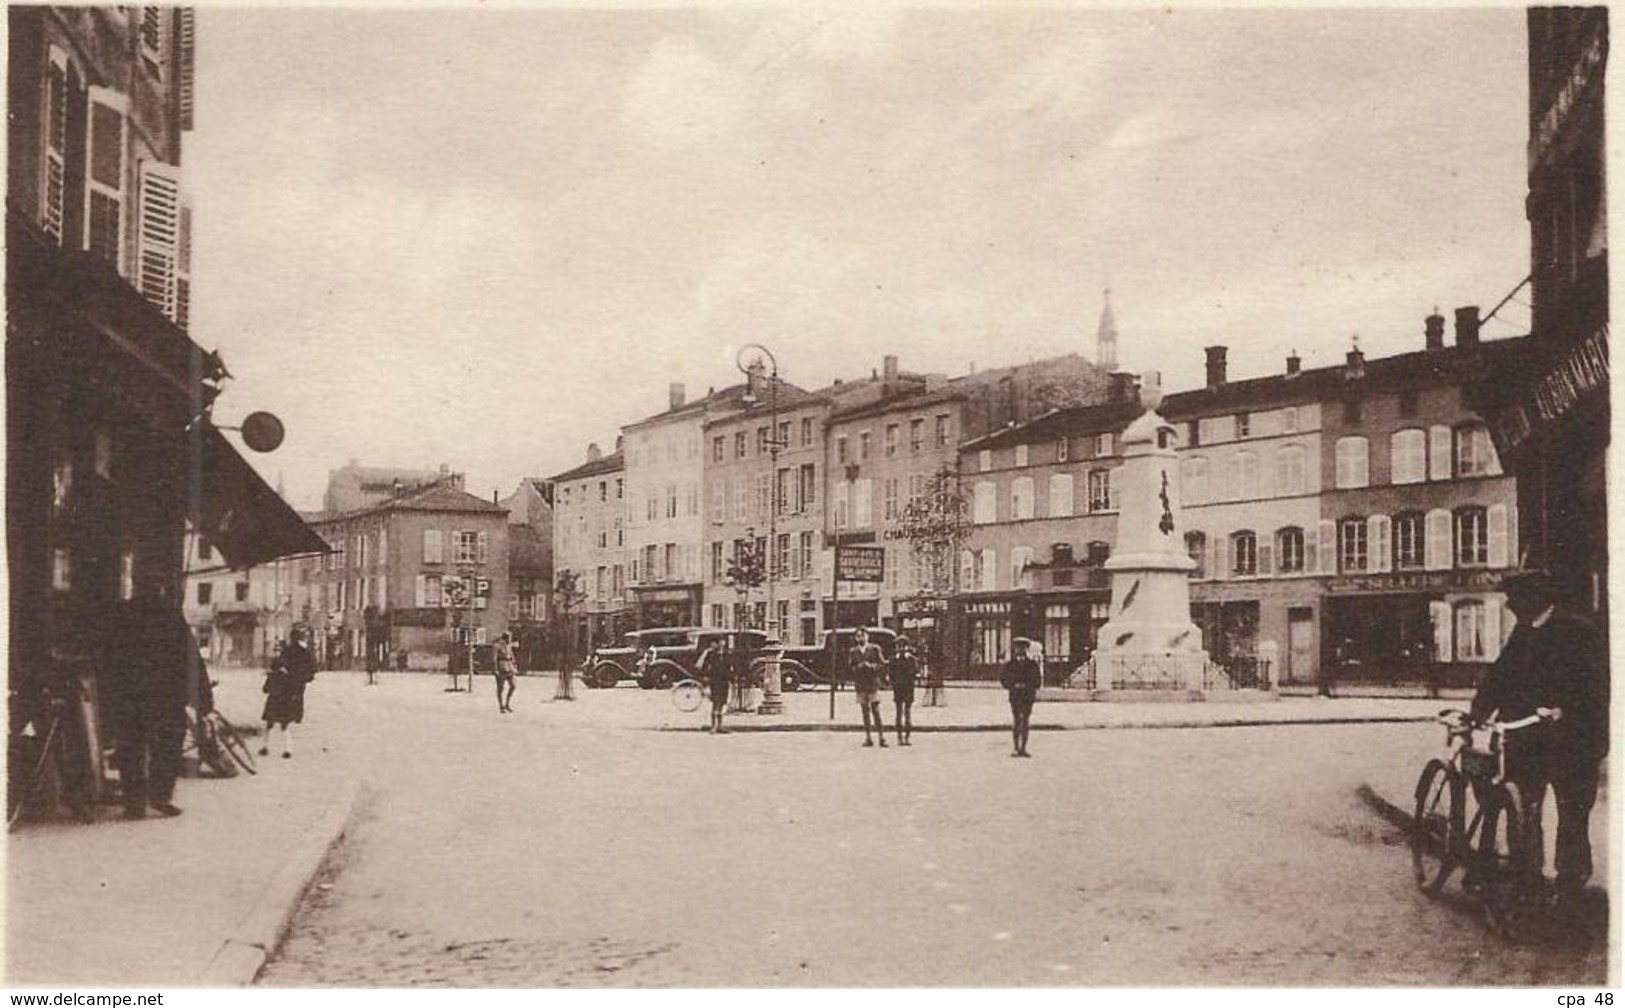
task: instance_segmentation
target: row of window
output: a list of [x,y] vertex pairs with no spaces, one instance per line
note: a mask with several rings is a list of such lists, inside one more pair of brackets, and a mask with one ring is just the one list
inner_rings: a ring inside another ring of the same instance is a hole
[[[572,489],[574,493],[574,499],[576,503],[586,504],[591,500],[593,493],[593,483],[590,481],[582,483],[575,487],[566,486],[560,487],[559,500],[560,506],[569,506],[572,502]],[[610,481],[606,479],[596,481],[596,497],[601,504],[610,500]],[[624,482],[622,478],[615,478],[613,482],[614,500],[622,500],[624,493]]]
[[388,606],[387,585],[387,575],[380,574],[372,577],[358,577],[353,580],[343,579],[316,584],[312,592],[312,603],[317,612],[361,611],[372,605],[381,608]]
[[1393,515],[1349,516],[1337,521],[1321,521],[1312,534],[1292,525],[1262,536],[1251,529],[1233,532],[1220,543],[1199,530],[1185,534],[1187,552],[1197,564],[1196,578],[1311,573],[1379,573],[1393,571],[1507,567],[1511,555],[1509,515],[1506,505],[1487,506],[1464,506],[1454,510],[1408,511]]
[[[1089,457],[1100,458],[1115,455],[1115,435],[1109,432],[1073,438],[1061,436],[1055,443],[1054,463],[1062,463],[1086,457],[1082,446],[1086,446]],[[1014,447],[1014,466],[1020,468],[1029,466],[1031,458],[1030,445],[1019,444]],[[978,471],[986,472],[994,469],[994,452],[990,449],[983,449],[978,452]]]
[[[1086,473],[1086,497],[1084,503],[1088,514],[1118,510],[1120,498],[1113,486],[1112,469],[1092,469]],[[1047,485],[1047,510],[1044,517],[1070,517],[1076,513],[1074,476],[1067,473],[1055,473],[1049,477]],[[1018,521],[1038,517],[1035,480],[1031,477],[1023,476],[1011,480],[1008,497],[1009,505],[1005,520]],[[997,485],[990,481],[980,481],[972,487],[972,521],[977,524],[991,524],[999,521]]]
[[814,509],[818,503],[816,466],[810,462],[796,468],[782,467],[772,474],[760,473],[753,479],[743,476],[734,477],[731,482],[720,478],[712,481],[710,517],[713,522],[765,519],[776,509],[778,515],[802,514]]
[[768,536],[759,536],[751,540],[739,538],[727,543],[713,540],[709,545],[709,579],[712,584],[728,584],[728,569],[748,548],[755,550],[757,555],[766,556],[770,566],[769,572],[775,580],[794,580],[816,576],[815,554],[816,537],[813,531],[802,531],[798,533],[778,533],[772,553],[768,554]]
[[[901,423],[888,423],[883,431],[885,457],[898,457],[906,449],[909,454],[917,454],[928,449],[940,449],[953,444],[952,415],[948,413],[936,414],[928,433],[926,417],[915,417],[908,422],[906,440]],[[838,434],[835,438],[836,460],[838,464],[866,461],[873,457],[875,449],[872,430],[862,430],[857,433],[855,455],[847,434]]]
[[[1482,424],[1474,423],[1453,428],[1438,424],[1425,432],[1419,428],[1409,428],[1394,432],[1389,438],[1390,482],[1396,484],[1420,483],[1426,481],[1501,475],[1502,469],[1488,431]],[[1369,486],[1369,440],[1361,435],[1339,438],[1335,447],[1336,470],[1335,485],[1338,489]]]
[[[756,428],[754,442],[747,431],[736,431],[732,437],[732,458],[745,459],[753,442],[757,456],[769,456],[775,449],[784,450],[794,447],[814,447],[817,442],[817,425],[813,417],[804,417],[797,422],[791,419],[778,422],[776,431],[769,425],[761,425]],[[715,463],[723,463],[729,456],[727,435],[713,435],[711,461]],[[799,430],[799,442],[792,442],[792,434]]]

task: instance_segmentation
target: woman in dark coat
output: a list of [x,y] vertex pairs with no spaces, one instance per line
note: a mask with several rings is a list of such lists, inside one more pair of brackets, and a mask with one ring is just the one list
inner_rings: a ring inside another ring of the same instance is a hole
[[304,690],[315,674],[314,660],[306,643],[306,630],[295,626],[287,643],[273,661],[264,686],[266,697],[262,718],[265,723],[265,734],[259,755],[268,755],[272,726],[281,727],[282,758],[291,759],[291,725],[302,722],[304,710]]

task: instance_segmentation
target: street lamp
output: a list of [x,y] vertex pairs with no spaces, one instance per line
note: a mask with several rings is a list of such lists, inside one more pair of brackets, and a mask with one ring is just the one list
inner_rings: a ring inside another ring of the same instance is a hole
[[[765,622],[769,637],[777,641],[780,635],[773,632],[778,622],[775,601],[775,581],[774,556],[777,550],[776,520],[779,507],[779,489],[778,456],[783,443],[779,440],[778,421],[778,375],[776,358],[766,347],[756,343],[747,343],[740,348],[736,356],[736,366],[747,378],[745,401],[749,406],[755,403],[755,379],[760,375],[765,357],[769,367],[769,397],[770,419],[768,444],[770,452],[769,536],[767,542],[767,554],[764,558],[767,618]],[[770,651],[764,664],[763,698],[758,710],[758,714],[783,714],[781,671],[778,653]]]

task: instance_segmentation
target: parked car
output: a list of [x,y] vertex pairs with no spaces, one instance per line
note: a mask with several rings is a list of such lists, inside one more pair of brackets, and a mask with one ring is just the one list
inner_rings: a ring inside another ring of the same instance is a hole
[[653,688],[653,684],[642,681],[639,674],[640,663],[651,649],[658,655],[663,652],[688,647],[690,633],[697,629],[690,627],[664,627],[630,631],[622,635],[621,640],[613,645],[595,648],[583,664],[582,680],[589,688],[611,688],[625,678],[637,682],[644,688]]
[[[793,691],[803,685],[829,685],[833,654],[839,654],[840,660],[844,664],[846,652],[854,645],[854,635],[859,628],[844,627],[837,630],[826,630],[819,645],[811,646],[785,647],[782,652],[783,666],[796,672],[794,680],[788,675],[783,678],[785,691]],[[889,662],[895,652],[897,632],[884,627],[864,627],[871,643],[878,645],[885,660]],[[838,684],[850,682],[850,672],[842,667]]]

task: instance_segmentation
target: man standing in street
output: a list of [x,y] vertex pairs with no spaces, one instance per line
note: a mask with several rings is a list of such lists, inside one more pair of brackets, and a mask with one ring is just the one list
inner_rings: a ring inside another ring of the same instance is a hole
[[1588,821],[1597,796],[1601,763],[1608,750],[1609,674],[1607,654],[1597,630],[1584,618],[1559,610],[1550,577],[1541,571],[1527,571],[1510,575],[1503,584],[1507,604],[1518,622],[1472,702],[1471,715],[1476,719],[1518,720],[1546,707],[1560,712],[1555,718],[1512,735],[1506,754],[1508,776],[1518,785],[1526,804],[1525,848],[1532,861],[1524,867],[1535,875],[1543,871],[1544,847],[1542,806],[1549,786],[1556,799],[1557,829],[1555,863],[1558,910],[1573,913],[1593,870]]
[[1041,678],[1039,666],[1028,654],[1028,640],[1018,637],[1013,643],[1013,656],[1006,664],[1001,676],[1001,684],[1007,691],[1012,714],[1013,757],[1031,757],[1027,750],[1031,715]]
[[882,655],[879,647],[869,642],[867,632],[860,628],[854,634],[854,645],[849,652],[849,665],[852,670],[856,699],[862,715],[865,736],[864,747],[871,747],[875,744],[871,736],[871,721],[875,733],[879,738],[879,747],[887,747],[878,696],[881,671]]
[[897,639],[896,652],[889,665],[888,674],[894,699],[895,715],[894,725],[899,746],[911,746],[912,718],[911,714],[916,679],[919,673],[918,663],[912,652],[909,640],[905,636]]
[[166,596],[141,597],[122,604],[114,621],[107,655],[116,755],[125,819],[143,818],[148,808],[168,817],[182,814],[172,799],[180,769],[186,725],[185,707],[193,695],[203,695],[199,677],[206,675],[196,641],[179,610]]
[[724,733],[723,716],[727,706],[733,678],[733,663],[729,648],[729,637],[725,634],[718,637],[699,659],[698,670],[705,679],[711,702],[711,721],[709,731],[714,734]]
[[516,665],[514,647],[510,633],[505,631],[499,636],[494,648],[494,656],[496,691],[499,705],[499,712],[512,713],[511,702],[515,688]]

